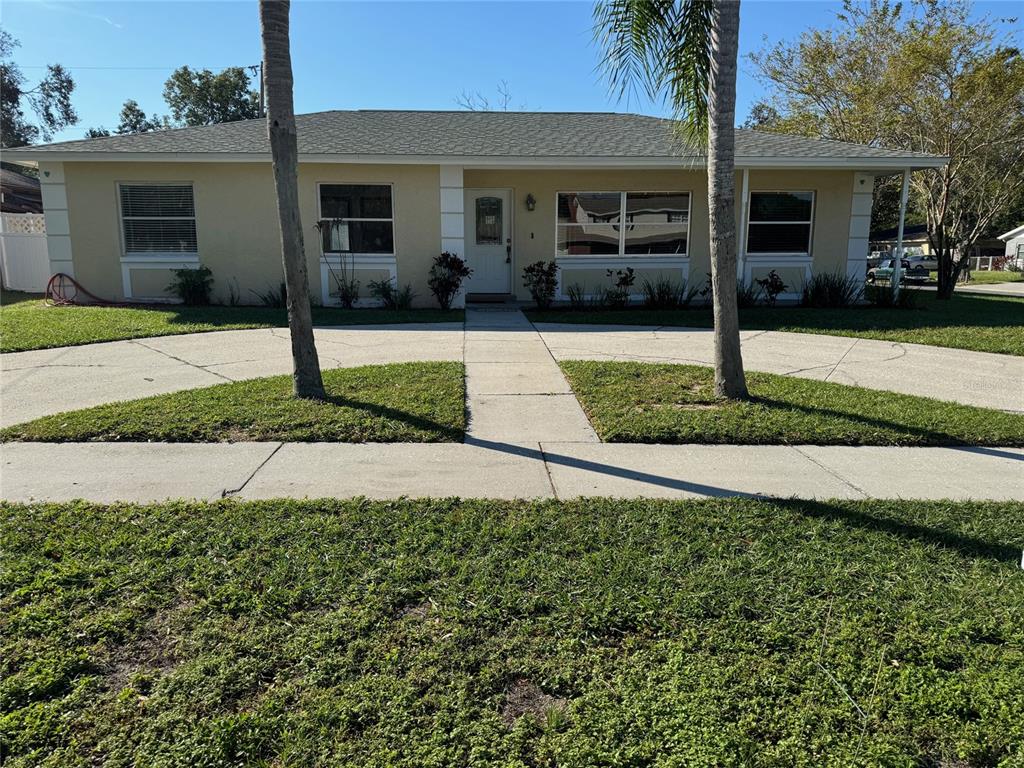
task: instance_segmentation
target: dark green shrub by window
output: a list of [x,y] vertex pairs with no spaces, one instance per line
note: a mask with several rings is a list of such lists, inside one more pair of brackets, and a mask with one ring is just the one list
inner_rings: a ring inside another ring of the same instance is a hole
[[172,293],[188,305],[206,305],[210,304],[212,286],[214,281],[212,276],[212,272],[206,265],[195,268],[176,269],[172,270],[174,277],[167,287],[168,291]]

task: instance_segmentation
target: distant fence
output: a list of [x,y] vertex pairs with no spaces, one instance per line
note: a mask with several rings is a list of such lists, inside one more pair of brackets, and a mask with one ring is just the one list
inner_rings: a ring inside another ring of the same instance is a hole
[[37,293],[43,293],[50,275],[44,216],[40,214],[21,214],[5,213],[0,215],[0,276],[4,288],[14,290]]

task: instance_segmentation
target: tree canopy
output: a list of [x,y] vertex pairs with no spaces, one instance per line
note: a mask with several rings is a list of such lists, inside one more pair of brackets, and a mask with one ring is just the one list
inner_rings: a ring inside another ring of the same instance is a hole
[[[77,122],[78,117],[71,103],[71,97],[75,84],[69,72],[60,64],[48,64],[46,76],[32,87],[12,58],[15,50],[21,43],[4,30],[0,29],[0,147],[16,147],[30,144],[42,138],[48,142],[54,133]],[[35,116],[34,121],[28,112]]]
[[259,93],[251,89],[249,76],[244,67],[230,67],[218,73],[206,69],[194,70],[186,65],[174,71],[165,84],[163,95],[175,122],[188,126],[205,125],[260,117]]
[[752,110],[750,122],[760,128],[922,152],[951,158],[946,168],[912,175],[912,204],[926,224],[940,263],[940,294],[949,295],[970,248],[1006,219],[1007,212],[1020,204],[1024,179],[1024,58],[995,19],[971,17],[968,4],[921,2],[905,5],[876,0],[864,5],[847,0],[834,28],[807,32],[794,41],[773,45],[750,56],[770,94]]

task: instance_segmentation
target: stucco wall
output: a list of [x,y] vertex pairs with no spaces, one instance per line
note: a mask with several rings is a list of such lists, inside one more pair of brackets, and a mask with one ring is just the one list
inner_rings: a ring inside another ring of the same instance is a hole
[[[65,173],[76,278],[92,292],[104,298],[123,299],[121,260],[122,253],[117,182],[170,181],[191,182],[194,189],[199,260],[213,271],[215,300],[227,301],[230,284],[244,303],[260,303],[255,294],[280,285],[283,275],[273,179],[270,165],[242,163],[66,163]],[[318,218],[317,183],[373,182],[393,184],[396,256],[400,283],[412,282],[422,304],[430,304],[426,278],[430,262],[440,243],[439,183],[437,166],[302,164],[299,171],[300,209],[312,297],[317,301],[322,296],[317,233],[313,226]],[[157,275],[140,277],[134,292],[142,296],[139,289],[156,290],[157,281],[166,281],[168,273],[160,270]],[[376,270],[368,275],[370,279],[380,276]]]
[[[549,260],[555,258],[555,217],[556,195],[559,191],[686,191],[691,193],[691,211],[688,241],[689,283],[694,286],[701,285],[710,269],[710,255],[706,175],[701,171],[609,170],[605,171],[545,170],[465,170],[463,185],[467,188],[512,188],[514,201],[514,259],[513,284],[519,298],[529,298],[520,276],[523,265],[539,260]],[[815,192],[815,208],[811,250],[814,271],[845,272],[848,244],[853,184],[853,171],[795,171],[751,170],[749,174],[750,190],[794,190]],[[581,282],[588,285],[606,282],[603,270],[563,268],[563,283]],[[645,275],[655,279],[664,270],[637,267],[637,287]],[[739,214],[742,174],[738,172],[736,178],[737,218]],[[526,211],[525,198],[529,193],[536,198],[535,211]],[[788,275],[800,274],[792,267],[784,265]],[[629,259],[622,258],[622,266],[629,266]],[[799,291],[802,280],[792,288]]]
[[[64,166],[76,278],[91,291],[105,298],[122,299],[121,244],[117,188],[118,181],[188,181],[194,186],[199,257],[214,272],[214,298],[227,301],[231,284],[243,303],[259,303],[253,292],[262,292],[281,283],[279,240],[271,166],[246,163],[71,163]],[[690,284],[699,285],[710,268],[705,174],[701,171],[589,170],[465,170],[464,187],[513,189],[514,288],[519,298],[529,297],[520,282],[523,264],[555,258],[555,195],[559,191],[678,190],[692,193],[688,247]],[[433,303],[426,281],[432,257],[439,251],[441,235],[439,177],[438,166],[318,164],[301,164],[299,173],[300,203],[311,291],[315,301],[322,297],[322,278],[316,232],[318,183],[392,183],[397,273],[400,284],[411,283],[421,306]],[[750,171],[750,190],[813,190],[816,194],[812,246],[813,270],[842,272],[845,268],[849,233],[853,172],[842,171]],[[166,271],[138,279],[152,289],[167,276]],[[580,265],[578,273],[588,279],[604,272]],[[528,192],[537,199],[535,211],[527,212],[524,201]],[[658,276],[661,268],[637,268],[638,275]],[[380,277],[377,266],[357,276]],[[741,189],[741,173],[736,173],[737,200]],[[566,272],[566,283],[576,279]]]

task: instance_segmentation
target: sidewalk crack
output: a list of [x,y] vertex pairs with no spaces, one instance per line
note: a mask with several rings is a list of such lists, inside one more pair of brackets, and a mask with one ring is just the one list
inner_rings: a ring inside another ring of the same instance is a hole
[[846,478],[822,463],[806,452],[795,446],[789,446],[799,454],[831,476],[866,499],[871,498],[870,494]]
[[157,348],[147,345],[136,339],[132,339],[129,343],[137,345],[146,349],[162,355],[185,365],[210,374],[229,382],[236,381],[207,367],[201,366]]
[[551,489],[552,497],[557,501],[559,497],[554,483],[546,453],[541,442],[537,442],[538,448],[540,454],[542,463]]
[[264,466],[270,461],[283,446],[284,442],[278,442],[270,454],[264,458],[238,488],[232,489],[223,489],[221,492],[221,498],[226,498],[237,494],[241,492]]

